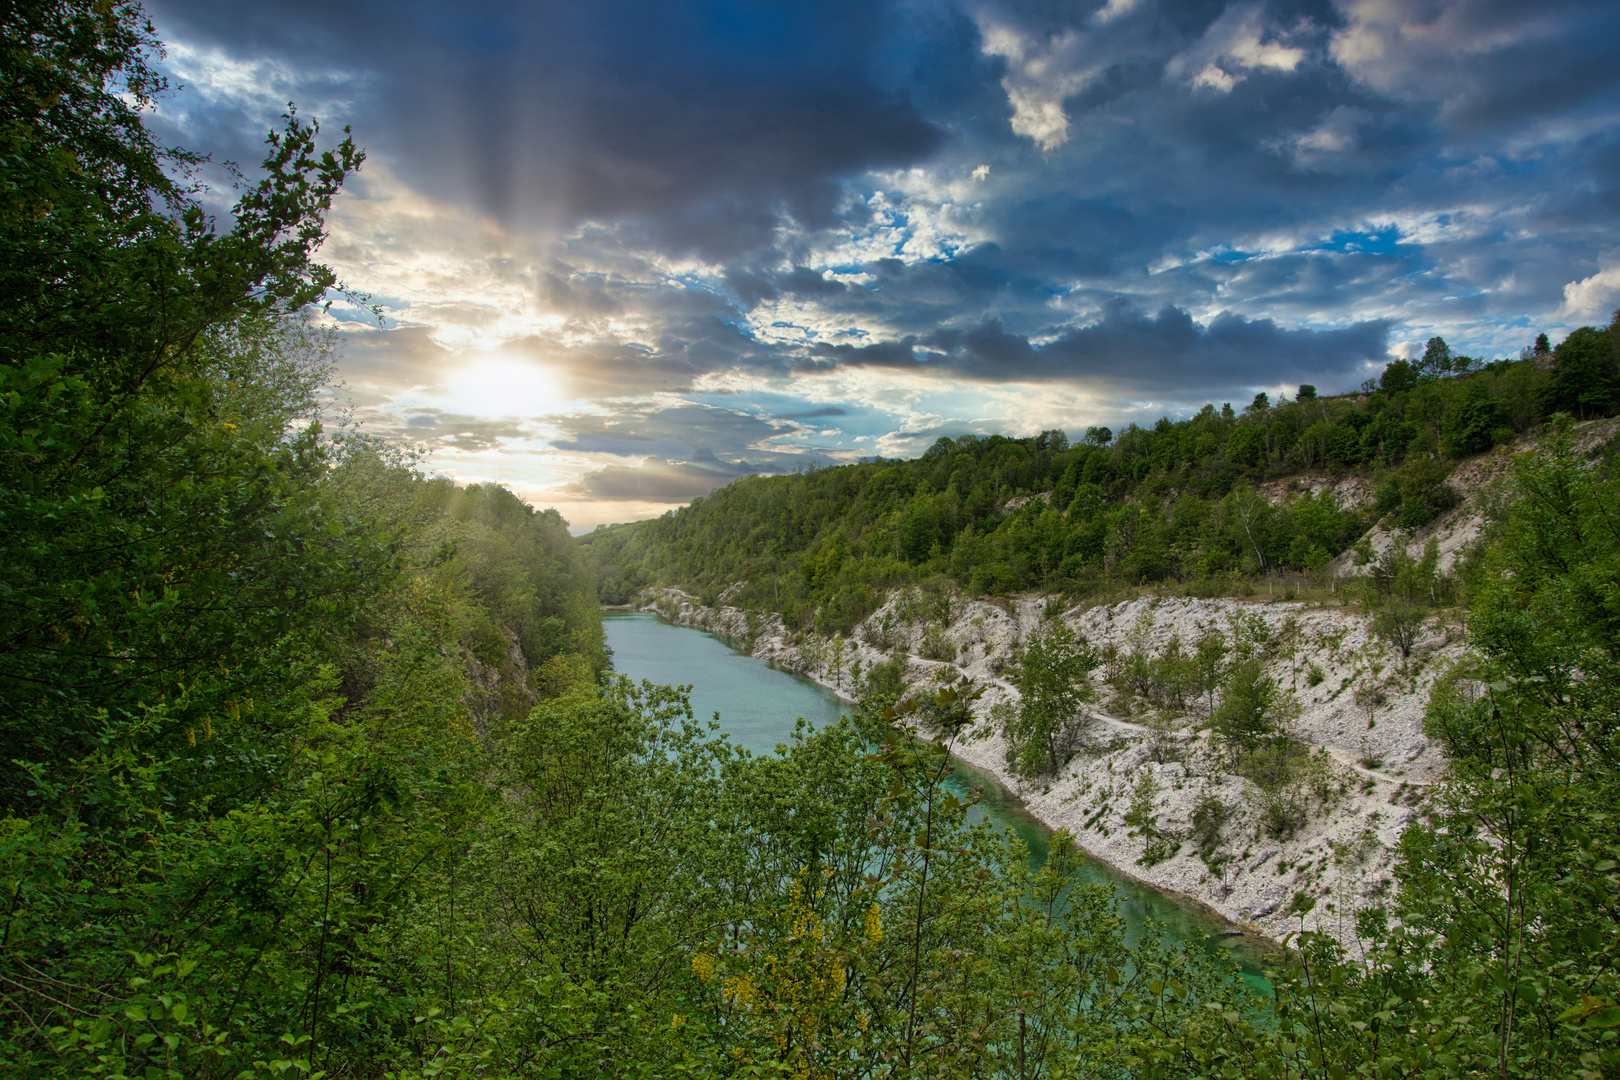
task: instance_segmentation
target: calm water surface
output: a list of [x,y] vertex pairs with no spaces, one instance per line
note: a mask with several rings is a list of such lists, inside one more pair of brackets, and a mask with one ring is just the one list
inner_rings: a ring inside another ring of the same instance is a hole
[[[723,639],[705,632],[672,624],[651,613],[604,612],[604,627],[617,671],[635,680],[648,680],[656,684],[690,685],[693,713],[702,720],[718,712],[720,724],[736,743],[759,755],[789,741],[797,718],[819,725],[835,722],[847,707],[820,685],[737,651]],[[1080,873],[1088,880],[1112,882],[1120,895],[1130,943],[1137,940],[1148,918],[1162,925],[1171,939],[1202,942],[1209,949],[1228,949],[1252,978],[1258,980],[1257,957],[1242,945],[1212,937],[1228,927],[1207,912],[1117,874],[1087,858]],[[1032,863],[1045,862],[1051,830],[1033,818],[1014,797],[992,777],[960,762],[947,784],[960,795],[981,786],[985,795],[971,813],[1014,831],[1030,848]]]

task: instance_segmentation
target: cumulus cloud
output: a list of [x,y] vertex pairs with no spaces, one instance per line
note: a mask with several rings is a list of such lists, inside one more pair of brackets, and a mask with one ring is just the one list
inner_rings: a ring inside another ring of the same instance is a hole
[[1088,35],[1075,27],[1044,37],[1023,30],[986,11],[978,19],[985,54],[1003,59],[1007,68],[1001,84],[1012,107],[1011,128],[1014,133],[1028,138],[1044,150],[1052,150],[1069,140],[1070,122],[1062,102],[1091,84],[1110,64],[1108,56],[1095,50]]
[[1335,170],[1355,167],[1361,142],[1361,131],[1374,120],[1369,110],[1355,106],[1337,105],[1309,130],[1285,134],[1274,141],[1273,145],[1288,155],[1298,168],[1314,170]]
[[506,223],[555,234],[583,221],[637,218],[649,237],[669,246],[712,253],[737,253],[770,241],[779,212],[819,224],[834,219],[842,176],[925,160],[943,137],[877,65],[905,21],[902,11],[849,0],[780,8],[755,19],[724,3],[673,5],[654,0],[579,5],[553,0],[456,12],[428,2],[329,4],[296,0],[270,8],[222,6],[197,0],[154,0],[153,15],[170,40],[214,43],[247,63],[368,73],[370,91],[358,112],[368,146],[388,157],[413,185],[433,194],[473,200],[480,210]]
[[1371,321],[1336,330],[1289,330],[1268,319],[1250,319],[1225,311],[1202,325],[1184,311],[1170,305],[1150,316],[1123,302],[1115,302],[1093,319],[1039,345],[993,318],[967,330],[942,330],[928,335],[864,346],[818,344],[812,351],[812,364],[864,365],[924,369],[993,382],[1024,382],[1054,379],[1097,382],[1158,395],[1171,385],[1182,398],[1209,393],[1264,375],[1265,382],[1318,379],[1329,385],[1358,381],[1361,371],[1387,358],[1389,323]]
[[658,503],[679,504],[707,494],[739,477],[780,471],[773,466],[744,463],[728,465],[710,459],[692,462],[672,462],[650,457],[635,466],[611,466],[588,473],[578,481],[565,487],[568,494],[604,500],[635,500]]
[[559,418],[556,422],[563,435],[552,442],[559,449],[614,454],[627,457],[658,456],[714,462],[716,454],[733,460],[754,451],[767,452],[766,442],[783,429],[767,418],[740,411],[687,403],[677,398],[670,401],[609,403],[606,411]]
[[1091,18],[1093,22],[1099,24],[1107,24],[1130,14],[1140,7],[1144,0],[1107,0],[1104,6],[1096,11]]
[[1620,34],[1620,19],[1613,5],[1589,0],[1550,0],[1530,5],[1504,0],[1338,0],[1343,21],[1332,37],[1331,55],[1346,72],[1369,87],[1398,99],[1439,104],[1446,118],[1470,126],[1496,128],[1543,120],[1550,114],[1608,99],[1611,107],[1618,74],[1608,60]]
[[1611,250],[1603,254],[1599,261],[1600,268],[1597,273],[1564,285],[1563,314],[1575,319],[1583,320],[1607,316],[1620,305],[1620,251]]

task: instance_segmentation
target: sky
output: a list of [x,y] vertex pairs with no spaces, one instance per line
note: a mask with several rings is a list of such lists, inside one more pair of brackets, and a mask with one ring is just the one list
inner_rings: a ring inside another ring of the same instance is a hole
[[323,318],[341,333],[343,395],[365,431],[425,447],[430,470],[468,482],[496,481],[568,518],[574,531],[658,515],[743,475],[922,452],[939,437],[1144,424],[1255,395],[1348,392],[1439,334],[1458,352],[1494,359],[1584,324],[1605,324],[1620,302],[1620,11],[1612,0],[1131,0],[977,3],[966,0],[710,0],[241,2],[149,0],[171,86],[148,121],[165,140],[251,167],[290,101],[333,137],[347,124],[369,156],[334,204],[322,257],[382,318],[340,297]]

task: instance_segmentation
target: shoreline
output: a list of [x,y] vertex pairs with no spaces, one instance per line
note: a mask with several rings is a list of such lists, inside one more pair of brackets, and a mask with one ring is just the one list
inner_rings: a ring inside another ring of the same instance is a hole
[[[1075,846],[1082,858],[1104,868],[1106,873],[1194,914],[1198,919],[1226,928],[1209,936],[1235,953],[1239,950],[1256,955],[1233,958],[1258,964],[1265,953],[1287,952],[1287,946],[1253,924],[1234,919],[1200,897],[1150,881],[1124,868],[1086,846],[1079,837],[1075,837]],[[620,605],[600,605],[602,610],[628,614],[650,614],[670,624],[709,633],[738,652],[761,659],[772,667],[812,682],[844,704],[855,705],[858,701],[842,687],[824,681],[813,673],[757,654],[746,639],[694,620],[672,619],[653,604],[628,603]],[[993,782],[1009,800],[1050,835],[1063,826],[1051,824],[1010,782],[1011,778],[959,754],[960,747],[948,747],[953,763]]]
[[[1082,850],[1126,879],[1214,912],[1218,924],[1275,946],[1304,930],[1334,937],[1353,959],[1365,954],[1357,929],[1363,910],[1387,909],[1397,885],[1394,872],[1401,834],[1424,813],[1429,791],[1446,773],[1443,751],[1423,729],[1429,690],[1466,651],[1450,622],[1437,621],[1426,628],[1409,661],[1389,652],[1364,613],[1339,604],[1278,599],[1243,600],[1145,596],[1118,603],[1053,609],[1054,596],[1032,595],[996,602],[952,593],[948,606],[911,588],[896,588],[846,637],[790,632],[776,613],[744,610],[729,604],[739,582],[706,605],[677,587],[648,587],[630,607],[726,638],[742,651],[806,678],[848,702],[873,666],[900,661],[907,694],[964,676],[987,689],[975,705],[975,737],[957,748],[956,757],[998,781],[1033,819],[1050,829],[1067,828]],[[1055,618],[1110,655],[1160,655],[1174,641],[1192,644],[1211,631],[1255,641],[1266,671],[1300,706],[1284,731],[1310,754],[1286,788],[1262,788],[1235,772],[1204,735],[1203,711],[1189,703],[1165,724],[1149,725],[1158,710],[1143,699],[1120,699],[1121,685],[1095,675],[1089,748],[1053,774],[1028,781],[1011,774],[996,712],[1021,700],[1002,670],[1027,637]],[[1196,833],[1195,818],[1208,805],[1220,813],[1213,836]],[[1276,818],[1280,798],[1288,817]]]

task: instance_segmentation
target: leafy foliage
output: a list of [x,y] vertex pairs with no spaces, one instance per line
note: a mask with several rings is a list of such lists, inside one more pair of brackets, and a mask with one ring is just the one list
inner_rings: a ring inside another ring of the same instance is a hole
[[[1395,923],[1365,913],[1366,962],[1347,964],[1328,941],[1305,936],[1261,1003],[1204,953],[1126,940],[1111,890],[1075,879],[1080,856],[1062,832],[1039,868],[1020,844],[970,820],[974,798],[947,783],[973,686],[902,701],[898,661],[866,672],[867,709],[758,758],[694,720],[683,692],[610,679],[585,558],[554,511],[535,511],[504,490],[423,479],[410,457],[310,420],[329,346],[302,313],[335,283],[313,259],[328,201],[362,155],[290,116],[224,233],[171,173],[198,159],[157,149],[138,119],[160,82],[145,61],[156,41],[131,3],[13,3],[0,13],[3,267],[0,282],[0,525],[6,646],[0,653],[0,1054],[16,1077],[527,1076],[1602,1076],[1617,1070],[1616,897],[1620,892],[1614,716],[1620,715],[1620,487],[1561,446],[1518,465],[1523,496],[1472,600],[1478,667],[1453,672],[1428,717],[1456,767],[1429,823],[1406,834]],[[1531,424],[1543,384],[1584,411],[1610,409],[1595,330],[1562,346],[1547,377],[1535,355],[1476,373],[1438,343],[1360,401],[1256,402],[1145,430],[940,443],[923,459],[746,483],[649,528],[606,531],[590,548],[606,589],[669,571],[712,583],[748,576],[804,620],[846,627],[885,580],[989,587],[1308,565],[1362,524],[1317,496],[1273,508],[1252,483],[1301,464],[1402,466],[1388,509],[1433,505],[1438,439],[1472,447],[1484,423]],[[1146,695],[1226,695],[1213,720],[1263,789],[1284,794],[1303,766],[1279,731],[1288,704],[1254,667],[1263,626],[1160,655]],[[1017,669],[1031,713],[1019,739],[1032,771],[1061,759],[1095,656],[1059,622],[1029,639]],[[1378,592],[1416,604],[1439,587],[1428,558],[1377,566]],[[1226,809],[1202,804],[1194,841],[1214,850]],[[1133,827],[1156,829],[1148,782],[1133,806]],[[1497,411],[1446,428],[1452,401]]]
[[1054,774],[1081,748],[1091,723],[1083,706],[1096,698],[1089,678],[1100,662],[1095,650],[1060,617],[1035,630],[1012,659],[1008,675],[1022,696],[1002,724],[1008,747],[1008,761],[1018,775],[1029,777]]

